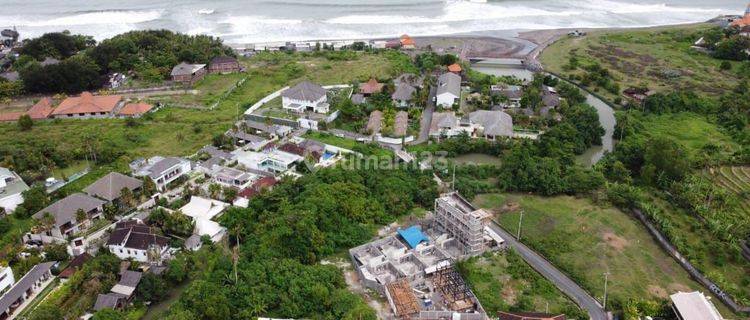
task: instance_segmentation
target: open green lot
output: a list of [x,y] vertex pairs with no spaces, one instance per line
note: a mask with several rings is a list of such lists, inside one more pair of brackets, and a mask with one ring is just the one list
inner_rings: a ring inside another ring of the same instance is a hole
[[666,136],[674,139],[685,147],[688,152],[694,156],[704,147],[708,145],[712,145],[719,146],[719,149],[729,154],[739,149],[738,144],[717,125],[708,121],[706,117],[692,113],[685,112],[683,113],[656,115],[652,114],[642,117],[643,134],[650,136]]
[[[624,303],[629,299],[663,300],[676,291],[696,290],[701,289],[675,261],[659,248],[642,225],[618,209],[598,206],[589,200],[565,196],[547,198],[538,196],[509,194],[487,194],[478,196],[475,200],[475,204],[499,213],[497,220],[507,230],[517,231],[520,210],[524,211],[522,230],[522,241],[546,257],[599,300],[603,295],[604,273],[609,271],[609,302]],[[503,212],[503,207],[510,203],[519,205],[519,210]],[[722,306],[717,305],[723,313],[729,314]]]
[[527,264],[518,254],[511,250],[507,252],[488,253],[482,256],[472,258],[458,264],[458,269],[477,297],[488,314],[495,314],[499,311],[515,311],[524,312],[548,310],[552,313],[563,313],[570,318],[585,318],[586,314],[581,310],[551,283],[540,275]]
[[[566,37],[545,49],[540,58],[546,70],[567,76],[574,75],[581,75],[585,72],[580,68],[574,70],[564,67],[570,63],[570,56],[576,56],[581,65],[597,63],[607,69],[616,82],[621,84],[621,90],[631,86],[644,85],[650,89],[658,91],[670,91],[678,88],[716,96],[736,86],[737,76],[732,70],[719,70],[720,61],[690,48],[692,44],[700,38],[700,32],[709,28],[708,24],[697,25],[675,26],[639,29],[592,31],[586,36],[578,38]],[[599,89],[599,92],[612,101],[617,95]],[[733,62],[733,69],[738,66]]]

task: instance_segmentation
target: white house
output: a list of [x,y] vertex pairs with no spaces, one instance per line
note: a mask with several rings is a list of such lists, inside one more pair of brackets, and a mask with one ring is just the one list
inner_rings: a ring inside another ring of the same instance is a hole
[[29,271],[4,294],[0,298],[0,319],[6,319],[13,318],[30,304],[24,303],[33,297],[47,286],[51,280],[52,276],[51,271],[52,268],[58,261],[51,261],[42,263],[36,265]]
[[256,152],[237,150],[233,152],[237,155],[238,163],[250,169],[264,171],[274,173],[282,173],[294,168],[295,164],[305,160],[301,156],[282,151],[275,149],[262,152]]
[[221,240],[226,232],[225,228],[220,226],[217,222],[212,221],[211,219],[222,214],[224,210],[230,206],[228,203],[200,197],[192,196],[190,202],[181,208],[180,211],[185,215],[192,217],[195,223],[195,227],[194,234],[201,236],[209,236],[213,242],[217,242]]
[[[45,220],[48,213],[53,220],[48,229],[40,232],[37,236],[41,240],[46,243],[62,240],[69,236],[79,233],[88,229],[92,223],[91,222],[102,218],[103,212],[103,207],[106,202],[82,193],[74,193],[50,205],[34,214],[32,217],[38,220]],[[85,217],[78,217],[79,209],[85,213]],[[80,221],[79,218],[86,218]]]
[[165,237],[155,234],[150,227],[135,220],[118,222],[110,235],[106,245],[110,251],[122,260],[132,259],[141,262],[159,262],[168,257],[169,246],[168,245],[169,239]]
[[307,111],[313,111],[317,113],[328,113],[329,109],[329,104],[327,103],[326,90],[320,86],[309,81],[304,81],[286,90],[281,93],[282,101],[282,107],[287,110],[300,113]]
[[12,269],[8,266],[0,266],[0,295],[3,293],[15,283],[15,280]]
[[461,77],[454,73],[448,72],[438,77],[437,91],[436,96],[436,101],[437,105],[444,107],[450,107],[457,102],[460,97],[460,93]]
[[160,191],[164,191],[166,186],[170,183],[176,180],[182,176],[191,172],[192,170],[192,164],[189,160],[173,157],[164,158],[157,156],[151,158],[146,161],[142,160],[137,160],[131,163],[130,166],[133,171],[133,175],[139,177],[146,176],[150,177]]
[[23,192],[29,189],[29,188],[23,180],[15,173],[6,168],[0,167],[0,207],[8,214],[13,212],[19,204],[23,203],[22,191]]

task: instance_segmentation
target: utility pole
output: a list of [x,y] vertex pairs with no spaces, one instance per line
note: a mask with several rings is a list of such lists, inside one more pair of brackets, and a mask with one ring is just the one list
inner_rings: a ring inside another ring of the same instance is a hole
[[521,238],[521,231],[522,221],[524,213],[524,210],[521,210],[519,220],[519,222],[517,234],[517,239],[519,242]]
[[610,274],[609,272],[605,272],[604,275],[604,296],[603,305],[603,309],[606,310],[607,297],[607,293],[608,275]]

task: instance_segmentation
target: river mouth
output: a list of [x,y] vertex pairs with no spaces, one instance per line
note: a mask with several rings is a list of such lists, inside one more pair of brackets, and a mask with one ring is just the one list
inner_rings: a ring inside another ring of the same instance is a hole
[[[577,163],[590,168],[600,161],[606,153],[613,151],[614,145],[613,137],[616,121],[614,109],[608,104],[585,90],[581,89],[586,94],[587,98],[586,103],[594,107],[598,113],[599,121],[605,132],[602,138],[602,145],[593,146],[580,155],[576,157]],[[500,65],[495,65],[485,62],[472,63],[472,68],[477,71],[486,74],[498,76],[515,76],[520,79],[533,79],[533,73],[527,70],[514,67],[508,67]],[[567,80],[560,79],[562,82]]]

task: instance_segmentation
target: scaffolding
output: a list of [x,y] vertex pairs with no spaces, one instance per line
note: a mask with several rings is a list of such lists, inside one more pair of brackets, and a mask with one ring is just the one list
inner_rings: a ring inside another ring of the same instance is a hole
[[484,228],[488,225],[491,215],[483,209],[476,209],[456,192],[446,194],[435,200],[435,222],[440,230],[449,234],[457,240],[462,246],[464,254],[472,256],[480,254],[487,249],[484,240]]
[[454,270],[452,266],[446,266],[438,269],[433,279],[433,285],[436,291],[440,293],[447,307],[452,311],[465,312],[475,311],[478,308],[474,301],[474,296],[470,289],[466,284],[460,274]]

